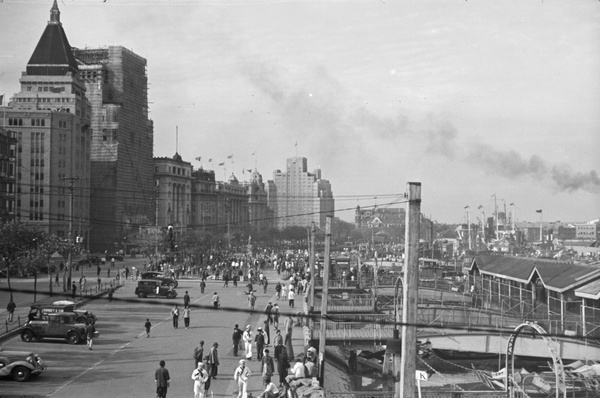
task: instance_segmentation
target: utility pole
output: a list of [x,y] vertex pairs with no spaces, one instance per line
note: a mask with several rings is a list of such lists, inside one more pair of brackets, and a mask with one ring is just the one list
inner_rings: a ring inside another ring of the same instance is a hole
[[416,372],[416,356],[417,330],[415,325],[417,321],[417,305],[419,261],[418,247],[420,226],[421,192],[421,183],[408,182],[408,198],[407,225],[405,239],[406,249],[403,294],[402,317],[403,324],[402,329],[402,350],[400,370],[400,383],[396,383],[395,398],[410,397],[415,395],[416,382],[415,378]]
[[324,383],[325,349],[326,345],[327,308],[328,298],[328,288],[330,268],[330,254],[331,232],[331,223],[332,217],[327,215],[326,219],[325,246],[323,268],[323,285],[322,290],[321,311],[319,331],[319,356],[318,360],[319,364],[319,369],[318,367],[320,385],[323,389]]
[[[315,284],[317,275],[315,268],[315,245],[316,225],[313,220],[310,230],[310,236],[309,263],[311,279],[310,288],[310,303],[309,301],[310,314],[314,313],[315,288]],[[311,316],[311,326],[314,321]]]
[[[74,199],[73,201],[74,193],[74,182],[83,178],[81,177],[64,177],[59,180],[68,181],[69,183],[68,188],[70,192],[70,205],[69,228],[69,234],[68,239],[69,243],[73,243],[73,217]],[[69,289],[72,282],[72,251],[73,250],[69,249],[68,258],[69,275],[68,279],[69,283]],[[64,275],[63,277],[63,291],[67,291],[67,284],[64,280]]]

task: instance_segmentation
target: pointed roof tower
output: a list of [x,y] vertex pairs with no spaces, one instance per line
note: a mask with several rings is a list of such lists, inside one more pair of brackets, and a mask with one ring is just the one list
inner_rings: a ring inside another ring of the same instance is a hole
[[57,5],[57,0],[54,0],[53,5],[50,11],[50,19],[27,65],[27,75],[65,75],[69,72],[76,74],[78,71],[78,66],[67,38],[60,21],[60,12]]

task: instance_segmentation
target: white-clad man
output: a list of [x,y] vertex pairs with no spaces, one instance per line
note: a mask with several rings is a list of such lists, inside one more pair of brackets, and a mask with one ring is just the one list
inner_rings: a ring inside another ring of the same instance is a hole
[[244,348],[246,353],[245,355],[247,360],[251,360],[252,358],[252,346],[253,336],[250,325],[247,325],[245,330],[242,336],[242,339],[244,343]]
[[194,393],[194,398],[205,398],[205,385],[209,378],[209,374],[204,368],[204,362],[197,362],[197,368],[193,372],[191,376],[192,380],[194,380],[194,385],[193,389]]
[[248,380],[251,375],[251,370],[246,366],[246,362],[243,358],[239,361],[239,365],[236,369],[234,373],[234,379],[238,385],[238,393],[237,398],[247,398],[247,390]]

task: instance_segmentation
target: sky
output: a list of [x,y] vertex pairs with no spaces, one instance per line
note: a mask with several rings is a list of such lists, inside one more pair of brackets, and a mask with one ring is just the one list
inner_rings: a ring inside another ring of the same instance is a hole
[[[154,157],[171,157],[177,152],[197,168],[214,169],[218,180],[227,180],[232,173],[241,181],[250,177],[246,170],[256,168],[266,182],[278,168],[284,172],[287,157],[307,157],[309,171],[321,168],[322,178],[330,181],[336,202],[336,216],[352,222],[356,205],[406,207],[403,197],[409,181],[422,183],[421,212],[439,222],[458,223],[493,214],[495,207],[514,212],[517,221],[583,222],[600,218],[600,0],[524,0],[485,1],[481,0],[353,0],[211,0],[58,0],[61,20],[71,46],[82,48],[121,45],[147,59],[150,117],[154,122]],[[52,0],[0,0],[0,93],[10,97],[19,91],[20,77],[48,21]]]

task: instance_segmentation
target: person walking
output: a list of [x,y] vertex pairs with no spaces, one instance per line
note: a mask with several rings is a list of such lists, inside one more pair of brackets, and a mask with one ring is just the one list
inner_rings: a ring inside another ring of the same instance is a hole
[[239,361],[239,365],[234,372],[234,379],[237,383],[238,387],[238,393],[237,398],[247,398],[247,392],[248,380],[251,375],[250,367],[246,367],[246,362],[243,358]]
[[171,311],[171,313],[173,325],[174,328],[178,328],[179,310],[178,306],[176,303]]
[[266,295],[267,292],[268,282],[266,275],[263,280],[263,291]]
[[263,328],[265,335],[265,346],[269,346],[271,344],[270,335],[270,325],[268,320],[265,320],[264,323],[264,330]]
[[56,287],[60,287],[59,274],[60,273],[56,273],[54,286]]
[[288,370],[290,366],[286,349],[281,349],[277,358],[277,365],[279,377],[279,386],[281,387],[284,385],[286,376],[287,376]]
[[233,354],[234,356],[238,356],[240,342],[242,338],[243,333],[242,332],[240,328],[239,330],[238,324],[235,324],[232,337],[233,347]]
[[249,296],[248,297],[248,302],[250,310],[250,314],[253,314],[255,309],[256,297],[253,292],[250,292]]
[[275,360],[278,360],[279,356],[279,352],[282,350],[283,346],[283,341],[284,343],[283,337],[280,330],[278,328],[274,337],[274,356]]
[[288,299],[289,305],[290,308],[294,308],[295,294],[294,289],[290,287],[288,295]]
[[86,329],[87,345],[89,349],[89,350],[93,350],[93,340],[96,330],[95,331],[94,321],[91,321],[91,322],[87,324]]
[[190,297],[188,293],[188,291],[186,291],[184,297],[183,296],[184,307],[185,307],[189,306],[190,302]]
[[265,308],[264,312],[267,318],[267,322],[271,323],[272,321],[272,312],[273,306],[270,300]]
[[282,287],[280,282],[276,282],[278,283],[275,285],[276,294],[277,296],[277,300],[279,300],[281,296],[281,293]]
[[275,329],[279,329],[278,326],[279,322],[280,310],[278,306],[278,303],[275,303],[271,311],[273,321],[273,325]]
[[263,381],[263,387],[266,387],[271,378],[274,373],[275,368],[273,358],[269,354],[269,349],[264,349],[264,355],[261,360],[262,377]]
[[113,296],[113,288],[112,284],[110,284],[107,295],[108,295],[109,302],[112,302]]
[[155,372],[155,377],[157,398],[167,398],[167,391],[170,386],[170,376],[168,371],[165,367],[165,361],[161,360],[159,363],[159,368]]
[[210,367],[209,372],[211,378],[216,379],[218,374],[218,367],[220,363],[219,361],[218,352],[218,343],[215,342],[209,352],[207,364]]
[[257,360],[261,360],[263,358],[265,341],[265,337],[263,333],[262,328],[258,327],[260,328],[257,328],[257,333],[255,337],[256,348],[257,352]]
[[247,360],[251,360],[252,358],[252,346],[253,336],[250,325],[247,325],[242,337],[242,338],[244,342],[245,355]]
[[16,305],[11,297],[8,304],[6,308],[8,312],[8,322],[12,322],[13,320],[14,312],[16,308]]
[[202,279],[200,283],[201,294],[204,294],[206,285],[206,283],[204,279]]
[[187,305],[186,305],[183,310],[183,316],[185,329],[189,329],[188,328],[190,324],[190,316],[191,310],[189,306]]
[[76,296],[77,287],[74,281],[73,281],[71,286],[72,294],[72,298],[75,298]]
[[198,345],[194,350],[193,355],[195,366],[197,367],[198,362],[203,362],[204,358],[204,341],[200,340]]
[[149,320],[149,318],[147,318],[145,324],[144,323],[147,338],[150,337],[151,323]]
[[218,308],[220,305],[220,299],[217,292],[214,292],[214,294],[212,298],[212,301],[214,309],[218,309]]
[[194,380],[193,390],[194,394],[194,398],[205,398],[205,385],[209,378],[209,374],[204,368],[204,362],[197,362],[197,368],[193,372],[191,376],[192,380]]

